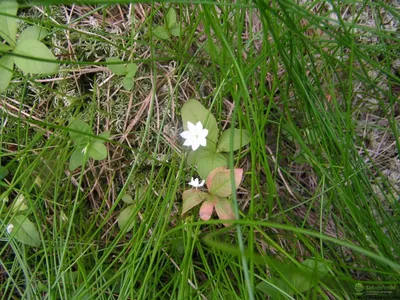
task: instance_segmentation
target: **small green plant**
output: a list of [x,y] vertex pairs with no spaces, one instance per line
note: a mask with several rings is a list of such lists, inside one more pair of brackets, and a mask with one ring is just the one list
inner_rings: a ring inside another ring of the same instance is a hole
[[[20,242],[29,246],[38,247],[40,244],[40,237],[35,225],[29,220],[28,215],[28,207],[26,203],[25,197],[21,194],[19,194],[8,209],[4,204],[1,210],[1,219],[7,221],[2,224],[7,224],[6,231],[10,238],[14,238]],[[3,204],[8,201],[8,197],[4,196],[2,200]],[[11,219],[8,215],[12,214]]]
[[158,26],[153,29],[153,35],[162,40],[166,40],[171,38],[173,36],[180,37],[181,33],[180,27],[177,21],[177,17],[176,12],[173,8],[170,8],[167,13],[165,17],[165,22],[163,26]]
[[126,204],[129,204],[126,208],[121,211],[118,217],[118,225],[120,229],[121,230],[127,229],[126,230],[126,232],[131,231],[133,227],[136,219],[132,219],[133,212],[135,208],[134,202],[132,198],[128,195],[124,195],[122,199]]
[[120,229],[121,230],[127,229],[126,230],[126,232],[130,231],[133,228],[135,221],[132,217],[136,205],[135,205],[133,200],[131,196],[127,195],[123,195],[122,201],[129,205],[124,209],[121,211],[118,217],[118,225]]
[[133,63],[126,63],[121,60],[115,57],[111,57],[106,59],[107,65],[111,72],[119,76],[125,76],[123,79],[123,86],[126,90],[130,90],[133,88],[134,84],[134,79],[133,79],[137,72],[138,68],[137,64]]
[[[206,178],[215,169],[219,167],[228,167],[227,159],[223,152],[229,152],[231,148],[235,151],[246,145],[250,142],[250,137],[246,130],[234,128],[230,128],[226,130],[220,135],[215,117],[197,100],[191,99],[184,104],[181,111],[182,115],[183,125],[185,131],[180,134],[185,139],[184,146],[192,146],[192,150],[188,157],[188,163],[197,167],[197,171],[201,178]],[[231,134],[233,134],[233,138],[231,141]],[[204,138],[206,138],[206,143],[204,143]]]
[[0,53],[4,54],[0,61],[0,92],[4,92],[7,88],[12,78],[14,70],[14,62],[25,74],[41,74],[46,75],[58,73],[59,66],[55,57],[45,44],[40,41],[48,35],[48,31],[43,28],[35,26],[31,26],[27,28],[22,32],[17,41],[17,20],[16,16],[18,8],[18,4],[16,0],[0,1],[0,36],[5,40],[7,44],[0,43]]
[[[204,183],[204,179],[200,184],[198,179],[193,180],[188,184],[192,186],[196,189],[190,189],[183,192],[183,200],[182,215],[194,207],[202,203],[200,210],[200,218],[206,221],[210,219],[214,209],[216,210],[218,217],[222,220],[234,220],[235,216],[232,208],[231,203],[228,199],[232,194],[232,186],[230,170],[229,170],[224,167],[220,167],[212,171],[206,179],[206,184],[208,192],[198,190]],[[234,179],[236,190],[239,186],[243,175],[243,169],[234,169]],[[230,225],[225,223],[224,225],[228,226]]]
[[302,262],[301,266],[286,263],[283,265],[279,265],[279,271],[281,278],[285,278],[285,280],[274,277],[267,280],[267,282],[263,281],[258,284],[257,288],[269,296],[273,299],[288,299],[282,292],[290,296],[308,291],[310,289],[317,286],[319,281],[328,274],[329,269],[323,262],[319,262],[314,259],[307,259]]
[[107,156],[107,149],[104,144],[106,139],[110,138],[110,132],[103,132],[96,137],[95,138],[90,126],[85,122],[79,119],[75,119],[70,121],[69,129],[73,129],[69,131],[69,133],[71,138],[75,145],[75,149],[70,158],[69,169],[70,171],[74,171],[77,168],[85,164],[87,160],[86,156],[95,160],[104,160]]
[[139,188],[137,192],[135,194],[135,199],[132,199],[131,195],[126,194],[122,197],[122,201],[127,204],[129,205],[121,211],[118,217],[118,225],[120,229],[120,230],[124,230],[127,232],[132,230],[135,224],[136,220],[137,219],[133,216],[137,203],[143,195],[144,191],[144,189],[143,188]]

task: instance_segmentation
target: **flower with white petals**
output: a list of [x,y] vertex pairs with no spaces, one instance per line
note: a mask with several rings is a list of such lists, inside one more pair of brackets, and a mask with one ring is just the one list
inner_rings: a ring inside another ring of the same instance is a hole
[[208,130],[203,128],[202,122],[198,121],[195,126],[192,122],[187,122],[187,126],[188,130],[181,133],[180,135],[185,139],[184,146],[191,146],[193,151],[194,151],[199,148],[200,144],[202,146],[206,146],[206,137],[208,134]]
[[198,178],[194,179],[193,178],[192,176],[190,183],[189,181],[189,185],[190,185],[195,188],[197,189],[198,187],[202,187],[204,185],[205,181],[206,180],[202,180],[200,183]]
[[6,229],[9,234],[11,234],[13,230],[14,226],[13,224],[9,224]]

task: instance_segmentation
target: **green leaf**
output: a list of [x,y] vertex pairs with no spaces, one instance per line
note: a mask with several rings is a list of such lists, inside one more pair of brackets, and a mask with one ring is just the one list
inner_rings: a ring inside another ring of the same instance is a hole
[[78,132],[70,131],[69,130],[69,135],[76,145],[79,145],[86,144],[90,141],[91,137],[93,134],[91,127],[85,122],[79,119],[75,119],[75,120],[71,119],[70,122],[69,128],[74,130]]
[[136,67],[130,66],[130,70],[126,76],[127,77],[129,77],[133,79],[133,78],[136,74],[137,70],[137,65],[135,64],[131,64],[129,65],[133,65]]
[[127,76],[129,76],[133,78],[135,75],[138,69],[138,68],[137,64],[133,63],[128,63],[130,64],[127,64],[126,68]]
[[[42,43],[37,40],[33,39],[28,39],[22,41],[18,43],[13,53],[21,55],[28,56],[31,58],[18,57],[14,57],[14,61],[17,66],[25,73],[38,74],[44,74],[44,75],[57,73],[59,69],[59,65],[56,58],[50,50]],[[53,60],[55,62],[50,62],[38,60],[37,59]]]
[[[246,145],[250,142],[250,138],[248,133],[246,130],[242,130],[234,128],[230,128],[222,133],[219,139],[218,144],[218,149],[223,152],[229,152],[231,147],[233,151],[237,150]],[[231,140],[230,138],[231,132],[232,129],[234,131],[233,136],[233,142],[231,146]]]
[[124,89],[129,91],[130,90],[133,88],[134,84],[134,82],[132,76],[129,76],[129,74],[125,76],[123,80],[123,85]]
[[213,43],[215,42],[210,42],[210,39],[209,39],[204,43],[203,47],[204,51],[208,54],[213,57],[218,57],[221,53],[221,47],[217,44]]
[[12,78],[13,74],[14,62],[14,58],[10,55],[4,55],[0,60],[0,93],[3,93],[7,88]]
[[305,267],[301,267],[293,265],[284,266],[281,270],[287,281],[291,283],[296,293],[301,293],[307,291],[311,288],[317,286],[318,281],[328,273],[328,269],[323,262],[318,262],[312,259],[307,259],[301,264]]
[[97,136],[103,139],[97,139],[95,140],[102,141],[104,142],[103,138],[104,139],[109,139],[111,134],[111,132],[109,131],[105,131],[101,133]]
[[1,165],[0,166],[0,180],[4,179],[8,174],[9,173],[7,168]]
[[284,275],[288,282],[290,282],[293,287],[294,292],[297,293],[301,293],[306,291],[310,289],[313,285],[313,280],[309,277],[309,273],[305,271],[294,265],[290,265],[281,270],[284,274]]
[[307,267],[314,271],[316,270],[321,276],[322,274],[326,275],[328,274],[328,270],[327,265],[320,261],[316,261],[315,259],[307,259],[303,261],[302,264]]
[[194,151],[190,151],[187,158],[187,163],[190,165],[196,165],[198,162],[198,160],[202,160],[203,158],[211,156],[216,153],[218,153],[216,151],[212,149],[208,149],[204,147],[199,147],[198,149]]
[[30,39],[34,39],[40,41],[46,37],[49,34],[47,30],[43,28],[36,26],[31,26],[27,28],[20,34],[19,40],[18,38],[18,43],[22,42],[22,41]]
[[177,24],[177,20],[176,11],[172,8],[170,8],[167,13],[165,19],[165,23],[167,28],[170,29],[176,26]]
[[126,203],[127,204],[133,204],[134,202],[132,198],[129,194],[125,194],[122,198],[122,201]]
[[135,195],[135,199],[138,201],[142,198],[145,193],[146,189],[144,186],[141,186],[136,190]]
[[187,160],[187,164],[191,165],[195,165],[197,160],[197,158],[201,152],[205,150],[205,148],[199,148],[199,149],[195,151],[191,151],[188,155]]
[[207,193],[194,189],[190,189],[183,192],[182,196],[183,200],[182,211],[182,215],[183,215],[189,210],[199,204],[204,200],[206,199]]
[[181,35],[181,31],[179,26],[174,26],[176,27],[169,28],[169,31],[171,35],[178,37]]
[[72,285],[76,283],[77,281],[79,271],[73,271],[69,269],[65,271],[64,276],[65,284],[70,285]]
[[[209,175],[206,180],[206,184],[211,195],[215,195],[219,197],[228,197],[232,195],[231,172],[230,170],[224,167],[220,167],[212,171]],[[236,189],[238,188],[242,179],[243,173],[243,169],[234,169],[235,185]]]
[[14,48],[5,44],[1,43],[0,42],[0,54],[2,54],[1,52],[6,52],[11,50],[14,49]]
[[85,154],[83,151],[84,147],[76,147],[76,148],[72,154],[71,155],[69,165],[69,169],[71,172],[83,165],[84,165],[85,161]]
[[120,229],[120,230],[124,230],[126,227],[126,232],[131,231],[135,223],[135,218],[133,217],[132,216],[135,210],[135,205],[130,205],[121,212],[118,217],[118,225]]
[[[5,40],[6,40],[9,45],[15,46],[17,29],[17,18],[9,17],[4,15],[0,15],[0,36]],[[4,0],[0,2],[0,13],[16,16],[18,8],[18,3],[14,0]]]
[[267,281],[270,283],[264,282],[265,281],[259,283],[256,287],[256,288],[260,290],[266,294],[272,298],[270,299],[287,299],[287,298],[283,293],[283,292],[291,296],[293,295],[293,292],[289,285],[285,282],[279,279],[275,278],[271,278]]
[[[231,202],[229,201],[225,198],[219,198],[215,207],[217,214],[221,220],[235,220],[235,215],[232,208]],[[224,223],[223,225],[227,227],[228,226],[233,225],[229,223]]]
[[309,272],[310,276],[311,277],[320,279],[327,275],[329,271],[328,267],[324,263],[320,261],[316,261],[315,259],[307,259],[301,263],[306,267],[306,271]]
[[13,224],[14,228],[12,234],[16,233],[15,234],[14,237],[19,241],[27,245],[36,247],[40,246],[40,237],[38,232],[34,224],[25,216],[21,215],[17,215],[12,219],[11,223]]
[[48,292],[48,290],[47,286],[46,286],[42,283],[43,282],[39,280],[37,283],[37,290],[40,292]]
[[218,131],[217,123],[215,117],[198,101],[193,99],[189,99],[183,106],[181,111],[184,130],[188,130],[187,123],[188,122],[195,124],[200,121],[204,128],[208,129],[207,142],[207,146],[204,148],[211,149],[215,149],[217,144],[219,129]]
[[90,142],[88,149],[88,156],[94,159],[95,160],[102,160],[106,158],[107,158],[108,151],[107,153],[107,148],[103,143],[105,142],[101,141],[95,141],[91,143]]
[[170,35],[167,29],[162,26],[158,26],[152,31],[154,36],[162,40],[165,40],[170,38]]
[[226,158],[222,154],[202,148],[202,151],[197,155],[196,160],[197,171],[201,178],[207,178],[210,173],[215,169],[219,167],[225,167],[227,166],[227,162]]
[[[123,61],[118,58],[114,57],[106,58],[107,66],[110,70],[110,71],[116,75],[125,75],[128,73],[126,69],[125,64]],[[109,64],[110,63],[112,64]]]

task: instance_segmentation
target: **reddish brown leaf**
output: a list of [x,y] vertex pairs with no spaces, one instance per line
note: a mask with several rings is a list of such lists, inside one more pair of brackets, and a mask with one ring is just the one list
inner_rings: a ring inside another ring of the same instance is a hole
[[241,169],[235,168],[234,171],[235,181],[235,185],[236,189],[238,188],[242,180],[243,174],[243,169],[239,168]]
[[206,199],[207,193],[194,189],[190,189],[183,192],[182,199],[183,197],[182,214],[182,215],[195,206],[201,203],[202,201]]
[[214,209],[214,203],[213,203],[209,201],[204,201],[200,208],[200,212],[199,212],[201,220],[207,221],[210,219]]
[[[231,175],[231,171],[224,168],[216,168],[207,178],[207,186],[210,194],[225,198],[231,196],[232,194]],[[243,173],[243,169],[234,169],[235,184],[236,190],[238,187],[242,179]]]
[[218,172],[226,170],[226,168],[224,167],[219,167],[215,169],[207,176],[206,181],[206,185],[208,188],[208,190],[210,190],[211,184],[214,177],[217,172],[218,174]]
[[[235,217],[231,204],[232,203],[225,198],[219,198],[218,202],[215,206],[215,207],[217,214],[221,220],[233,220],[236,218]],[[228,223],[225,223],[222,225],[227,226],[225,227],[232,225]]]

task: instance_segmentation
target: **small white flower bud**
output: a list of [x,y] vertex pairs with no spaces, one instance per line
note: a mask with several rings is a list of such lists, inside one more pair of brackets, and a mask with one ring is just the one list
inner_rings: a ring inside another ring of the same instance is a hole
[[6,229],[9,234],[11,234],[13,230],[14,226],[13,224],[9,224],[7,227],[7,229]]

